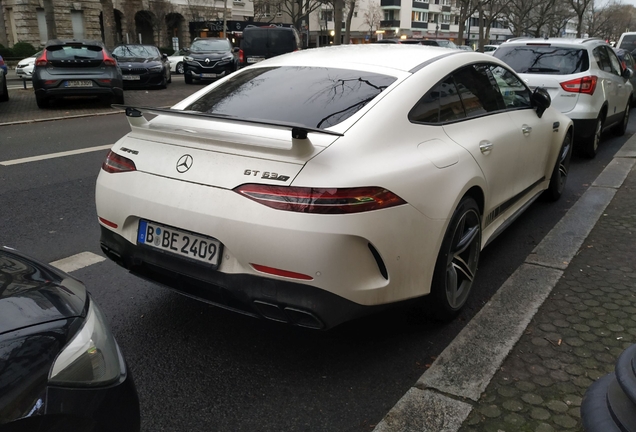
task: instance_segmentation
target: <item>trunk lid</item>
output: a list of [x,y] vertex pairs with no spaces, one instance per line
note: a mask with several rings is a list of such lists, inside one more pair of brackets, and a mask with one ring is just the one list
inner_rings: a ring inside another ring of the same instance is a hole
[[577,76],[567,75],[569,76],[553,75],[525,74],[520,73],[519,75],[530,88],[533,92],[536,87],[544,87],[550,95],[551,99],[551,106],[563,113],[569,112],[574,109],[578,101],[580,94],[578,93],[564,91],[560,84],[569,80],[576,78]]

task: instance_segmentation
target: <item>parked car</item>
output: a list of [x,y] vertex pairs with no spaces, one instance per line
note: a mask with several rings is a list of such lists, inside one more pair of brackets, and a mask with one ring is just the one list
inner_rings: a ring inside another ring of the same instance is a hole
[[184,68],[183,57],[187,54],[188,50],[184,49],[175,51],[173,55],[168,57],[170,64],[170,71],[179,74],[184,74]]
[[6,76],[8,72],[8,68],[2,56],[0,56],[0,73],[1,73]]
[[449,40],[443,39],[422,39],[420,43],[421,45],[436,46],[440,47],[456,49],[458,48],[456,44]]
[[373,43],[384,44],[405,44],[420,45],[422,40],[423,39],[408,39],[392,38],[389,38],[385,39],[380,39]]
[[165,89],[171,81],[170,63],[166,54],[162,54],[157,47],[151,45],[131,44],[117,46],[112,53],[117,61],[121,69],[124,88],[155,87]]
[[[622,49],[614,49],[614,51],[618,57],[621,62],[621,66],[625,69],[629,69],[632,71],[629,80],[632,85],[632,87],[636,88],[636,74],[633,72],[636,71],[636,61],[633,56],[629,51]],[[632,100],[632,107],[636,101]]]
[[484,45],[484,53],[492,55],[494,51],[495,51],[501,46],[499,45]]
[[40,51],[32,56],[26,58],[19,61],[16,67],[16,75],[20,78],[24,80],[31,80],[33,72],[36,59],[43,53]]
[[471,46],[465,45],[461,45],[457,46],[458,49],[466,51],[474,51],[474,50]]
[[2,72],[0,72],[0,102],[5,102],[9,100],[9,96],[7,84],[7,75]]
[[[554,201],[561,196],[567,177],[571,154],[572,121],[550,106],[550,97],[542,88],[532,92],[504,62],[478,52],[452,55],[433,47],[366,44],[317,48],[275,57],[245,68],[206,87],[170,109],[128,107],[126,111],[134,132],[115,143],[103,164],[96,184],[96,208],[101,231],[101,247],[107,256],[133,273],[191,296],[243,313],[321,330],[399,302],[428,295],[432,315],[442,319],[452,319],[467,301],[476,274],[480,251],[541,194]],[[143,114],[158,115],[145,122]]]
[[51,99],[73,96],[99,97],[106,103],[124,103],[124,99],[122,75],[116,61],[106,49],[101,41],[77,40],[50,40],[36,61],[32,79],[37,104],[39,108],[46,108]]
[[238,60],[234,54],[238,49],[235,50],[229,40],[225,38],[196,38],[192,44],[186,56],[184,56],[184,80],[186,84],[192,84],[194,80],[214,80],[226,76],[238,69]]
[[299,35],[295,28],[291,27],[279,27],[274,25],[267,27],[260,27],[248,25],[243,32],[239,56],[240,68],[263,60],[283,54],[301,50],[301,44]]
[[24,431],[125,431],[135,432],[140,430],[139,402],[134,382],[120,349],[110,330],[103,313],[80,281],[67,274],[6,247],[0,247],[0,366],[0,428],[3,432]]
[[629,120],[630,106],[633,99],[633,88],[629,80],[632,75],[631,71],[623,68],[612,48],[601,39],[578,39],[554,38],[552,39],[522,39],[507,42],[494,52],[494,56],[508,63],[526,82],[531,88],[542,86],[548,89],[555,107],[573,120],[575,125],[575,144],[585,156],[592,158],[596,155],[602,132],[612,127],[616,135],[624,135]]

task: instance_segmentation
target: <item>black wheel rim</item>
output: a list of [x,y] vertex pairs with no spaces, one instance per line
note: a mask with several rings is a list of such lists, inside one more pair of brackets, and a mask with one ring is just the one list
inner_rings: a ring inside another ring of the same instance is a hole
[[455,310],[459,309],[466,301],[476,273],[481,241],[479,216],[472,208],[463,214],[456,225],[452,239],[448,256],[446,268],[446,295],[449,306]]
[[623,125],[623,129],[626,130],[628,125],[629,119],[630,110],[630,106],[629,103],[626,107],[624,116]]
[[595,152],[598,148],[599,143],[601,138],[602,128],[602,121],[603,120],[599,119],[597,121],[595,133],[594,137],[593,148]]
[[560,193],[564,188],[568,175],[571,156],[571,148],[572,144],[571,136],[567,135],[563,143],[559,157],[558,164],[559,186]]

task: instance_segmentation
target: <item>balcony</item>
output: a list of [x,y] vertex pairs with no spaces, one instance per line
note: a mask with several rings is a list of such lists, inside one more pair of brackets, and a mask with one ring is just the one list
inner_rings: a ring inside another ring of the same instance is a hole
[[412,28],[417,29],[428,29],[428,23],[422,22],[412,22]]
[[383,20],[381,21],[380,22],[380,26],[381,28],[385,28],[400,27],[400,20]]
[[441,30],[450,30],[450,24],[441,24],[440,27]]
[[401,0],[381,0],[381,4],[380,2],[381,7],[395,6],[400,7],[401,7]]
[[412,3],[412,7],[413,9],[417,9],[428,10],[429,8],[429,3],[425,3],[420,1],[413,0]]
[[442,12],[451,12],[451,6],[447,6],[443,5],[441,8]]

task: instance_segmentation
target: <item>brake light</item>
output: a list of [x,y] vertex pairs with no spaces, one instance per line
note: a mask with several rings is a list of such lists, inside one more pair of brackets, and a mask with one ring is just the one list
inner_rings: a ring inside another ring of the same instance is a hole
[[103,61],[104,65],[109,66],[116,66],[117,64],[116,60],[115,60],[111,57],[104,51],[102,51],[103,55]]
[[4,66],[5,64],[4,60],[1,58],[0,59],[0,66]]
[[114,228],[118,228],[118,225],[115,223],[101,217],[98,217],[99,221],[103,223],[105,225]]
[[38,66],[46,66],[48,62],[47,59],[47,50],[43,50],[41,55],[37,60],[36,58],[35,65]]
[[561,87],[568,92],[588,94],[593,95],[595,90],[598,78],[592,75],[593,76],[587,76],[560,83]]
[[136,171],[136,167],[134,162],[129,159],[119,155],[111,151],[109,151],[106,159],[102,165],[102,169],[110,173],[119,173],[123,172]]
[[239,52],[239,63],[243,63],[244,61],[244,53],[242,49],[240,49]]
[[325,214],[349,214],[382,209],[405,204],[407,203],[398,196],[387,190],[379,187],[339,188],[313,188],[278,186],[254,184],[246,184],[233,189],[238,193],[259,203],[275,209],[295,212]]

